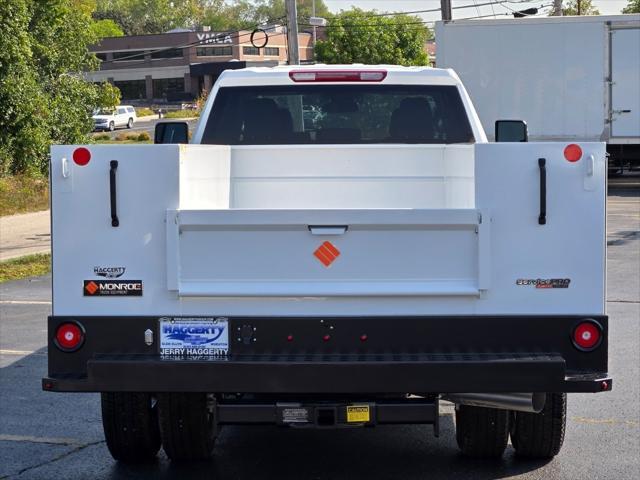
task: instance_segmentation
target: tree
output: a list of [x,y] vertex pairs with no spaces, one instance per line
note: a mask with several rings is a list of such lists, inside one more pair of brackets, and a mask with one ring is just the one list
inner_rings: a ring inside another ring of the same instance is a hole
[[628,4],[627,5],[622,11],[623,14],[640,13],[640,0],[628,0]]
[[430,37],[430,30],[423,25],[419,17],[405,15],[385,16],[374,16],[376,11],[365,11],[355,8],[347,11],[343,11],[332,17],[329,24],[326,28],[326,40],[318,40],[315,51],[316,57],[320,62],[335,64],[340,63],[388,64],[411,65],[428,65],[428,56],[425,50],[425,43]]
[[[562,11],[563,15],[568,16],[575,16],[579,14],[584,16],[587,15],[600,15],[599,11],[593,4],[593,0],[571,0],[563,6]],[[580,13],[578,13],[578,2],[580,5]]]
[[208,5],[217,5],[224,2],[216,0],[98,0],[97,8],[93,16],[95,20],[113,20],[126,35],[136,35],[165,32],[174,28],[193,28],[201,24]]
[[84,80],[82,72],[97,68],[97,58],[86,47],[97,40],[91,27],[92,19],[84,8],[84,0],[2,0],[0,5],[0,173],[46,173],[49,146],[53,143],[83,143],[89,141],[88,134],[93,128],[91,113],[97,107],[114,99],[113,86],[95,85]]

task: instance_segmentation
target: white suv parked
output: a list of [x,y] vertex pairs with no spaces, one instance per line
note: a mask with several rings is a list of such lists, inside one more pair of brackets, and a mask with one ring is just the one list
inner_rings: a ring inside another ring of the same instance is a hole
[[113,131],[117,127],[123,127],[132,128],[137,118],[135,110],[132,106],[121,105],[111,109],[104,109],[96,110],[93,116],[95,130],[106,130]]

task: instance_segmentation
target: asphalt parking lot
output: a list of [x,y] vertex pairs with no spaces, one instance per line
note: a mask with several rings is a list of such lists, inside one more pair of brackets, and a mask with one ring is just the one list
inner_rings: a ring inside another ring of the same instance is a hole
[[216,449],[216,459],[210,462],[188,465],[172,465],[162,453],[154,463],[135,466],[119,465],[111,459],[103,439],[98,394],[47,394],[40,389],[40,378],[46,374],[46,317],[50,310],[50,277],[0,284],[0,479],[297,479],[489,479],[640,479],[640,190],[610,190],[608,209],[608,313],[610,317],[610,371],[614,378],[614,391],[600,394],[574,394],[569,397],[567,433],[563,450],[553,461],[523,461],[516,458],[510,446],[501,461],[470,460],[460,455],[456,446],[452,411],[450,407],[441,412],[441,438],[434,438],[431,427],[413,426],[393,426],[354,430],[287,430],[274,427],[229,427],[222,430]]

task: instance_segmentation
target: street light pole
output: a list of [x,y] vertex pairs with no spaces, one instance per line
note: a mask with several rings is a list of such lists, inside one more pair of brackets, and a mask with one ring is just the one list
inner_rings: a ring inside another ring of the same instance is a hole
[[295,0],[286,0],[285,4],[288,22],[287,27],[288,61],[289,65],[300,65],[299,56],[298,38],[297,17],[297,9]]

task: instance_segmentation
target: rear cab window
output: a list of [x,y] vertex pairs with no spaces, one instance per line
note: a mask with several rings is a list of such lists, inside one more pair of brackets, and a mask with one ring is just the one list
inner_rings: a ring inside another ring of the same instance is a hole
[[306,85],[223,87],[219,89],[203,133],[202,144],[253,145],[288,144],[370,144],[381,143],[440,144],[474,143],[474,138],[461,97],[456,86],[442,85],[359,85]]

